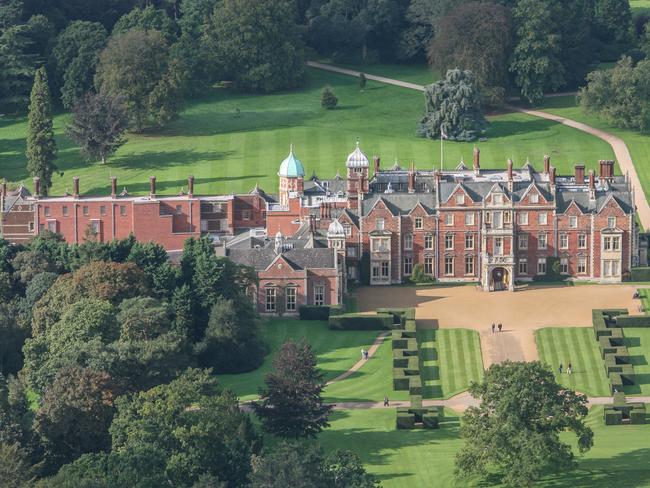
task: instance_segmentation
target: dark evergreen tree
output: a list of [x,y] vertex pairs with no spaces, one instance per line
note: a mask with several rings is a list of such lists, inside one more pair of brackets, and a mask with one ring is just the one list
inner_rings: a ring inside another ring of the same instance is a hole
[[472,72],[456,69],[447,71],[445,79],[427,86],[425,93],[425,115],[418,126],[418,135],[436,140],[441,137],[441,127],[448,139],[452,140],[465,141],[476,139],[486,124],[485,120],[481,112],[481,98]]
[[13,110],[23,108],[27,105],[28,96],[32,85],[36,63],[36,56],[28,52],[30,40],[28,36],[28,28],[24,25],[18,25],[0,30],[0,105]]
[[128,115],[122,99],[108,94],[88,92],[75,103],[72,110],[72,118],[66,129],[66,134],[79,146],[84,157],[90,161],[100,161],[104,165],[111,155],[126,142],[125,132],[128,126]]
[[27,160],[27,168],[31,176],[40,177],[42,193],[46,196],[52,184],[52,175],[56,168],[53,162],[56,157],[56,143],[54,137],[51,109],[51,100],[46,71],[44,67],[40,67],[36,72],[30,98],[26,154]]
[[275,435],[288,438],[314,437],[329,425],[328,418],[333,407],[324,404],[321,394],[325,386],[322,372],[317,369],[316,357],[310,345],[305,342],[299,344],[289,341],[282,345],[273,361],[273,371],[266,375],[265,382],[266,387],[260,391],[260,401],[253,403],[253,409],[262,422],[264,430]]
[[334,109],[338,103],[338,99],[335,95],[330,87],[326,85],[321,91],[321,107],[329,110]]

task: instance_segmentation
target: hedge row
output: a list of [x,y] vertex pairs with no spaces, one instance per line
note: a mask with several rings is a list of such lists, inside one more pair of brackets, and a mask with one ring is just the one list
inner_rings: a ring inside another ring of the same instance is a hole
[[439,406],[423,408],[410,406],[412,407],[396,407],[396,425],[397,429],[413,429],[419,426],[428,429],[435,429],[439,428],[441,422],[444,418],[444,407]]
[[650,281],[650,267],[637,267],[631,269],[631,281]]
[[330,316],[338,315],[343,313],[343,307],[340,305],[323,306],[307,305],[299,306],[299,316],[300,320],[329,320]]
[[606,425],[619,425],[624,423],[635,424],[646,424],[646,408],[645,404],[640,402],[626,403],[625,395],[622,393],[618,393],[614,395],[614,403],[610,405],[605,406],[604,413],[604,420]]
[[[421,406],[422,384],[420,373],[416,323],[414,309],[388,308],[377,309],[378,313],[389,314],[393,320],[392,342],[393,356],[393,390],[398,391],[408,391],[411,398],[411,406]],[[412,420],[404,420],[407,425]]]
[[350,314],[334,315],[329,317],[329,328],[336,330],[389,330],[393,328],[393,316],[389,314],[363,315],[355,313]]

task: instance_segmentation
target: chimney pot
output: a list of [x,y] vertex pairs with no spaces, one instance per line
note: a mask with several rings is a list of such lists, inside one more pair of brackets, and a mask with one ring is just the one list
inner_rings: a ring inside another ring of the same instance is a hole
[[194,189],[194,176],[189,176],[188,179],[188,195],[189,197],[193,197]]
[[512,181],[513,179],[513,163],[512,159],[508,159],[507,162],[507,175],[508,181]]
[[111,176],[110,181],[111,179],[111,198],[115,199],[117,195],[117,177],[115,176]]
[[374,174],[377,175],[380,171],[380,157],[376,155],[373,157],[374,167]]
[[73,179],[73,196],[76,198],[80,197],[79,196],[79,178],[78,176],[74,176]]
[[550,170],[550,157],[549,155],[545,155],[543,159],[544,171],[545,174],[548,174]]
[[40,197],[41,195],[41,180],[38,176],[34,176],[34,196],[36,197]]
[[608,167],[608,161],[604,160],[600,160],[599,163],[599,178],[602,179],[607,177]]
[[151,198],[155,198],[156,194],[156,177],[154,176],[150,176],[150,196]]
[[584,184],[585,180],[585,166],[583,165],[575,165],[575,183],[580,185]]
[[614,169],[615,161],[611,160],[609,161],[608,162],[609,166],[608,171],[608,176],[611,178],[615,177],[614,176]]
[[478,147],[474,147],[473,156],[473,165],[474,171],[477,175],[480,170],[480,151]]

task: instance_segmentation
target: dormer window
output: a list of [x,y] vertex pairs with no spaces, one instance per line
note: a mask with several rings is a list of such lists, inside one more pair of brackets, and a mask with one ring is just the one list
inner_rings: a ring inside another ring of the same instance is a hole
[[539,203],[539,195],[535,193],[534,193],[530,195],[530,202],[531,204],[535,204]]
[[503,204],[503,195],[501,194],[495,194],[493,197],[493,203],[496,204]]
[[465,202],[465,195],[461,194],[460,195],[456,195],[455,199],[457,205],[463,205]]
[[415,220],[415,228],[418,229],[422,229],[423,227],[423,219],[420,217],[416,217]]
[[612,229],[616,227],[616,217],[608,217],[607,224],[608,228]]
[[385,219],[383,218],[377,218],[376,221],[376,230],[384,230],[385,226]]

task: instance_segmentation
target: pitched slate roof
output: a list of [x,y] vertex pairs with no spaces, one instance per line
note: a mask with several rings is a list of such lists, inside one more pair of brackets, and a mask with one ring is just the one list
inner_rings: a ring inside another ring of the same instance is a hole
[[362,214],[367,215],[379,199],[383,200],[386,204],[387,208],[395,215],[406,215],[420,203],[429,214],[434,213],[435,203],[435,195],[431,193],[378,193],[370,196],[362,201]]
[[[325,248],[307,248],[303,249],[292,249],[282,252],[284,259],[291,265],[294,270],[301,270],[311,268],[335,268],[336,264],[335,260],[336,253],[335,249]],[[276,259],[277,255],[273,247],[268,247],[259,249],[231,249],[227,250],[227,256],[235,262],[239,264],[250,266],[259,271],[264,270]]]

